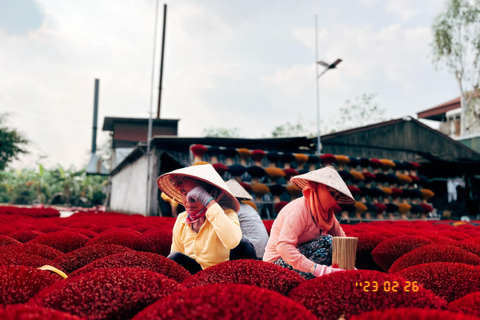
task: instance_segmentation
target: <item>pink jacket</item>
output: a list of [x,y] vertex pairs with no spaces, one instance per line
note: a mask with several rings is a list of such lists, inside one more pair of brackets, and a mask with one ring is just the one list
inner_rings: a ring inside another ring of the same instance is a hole
[[281,257],[295,269],[305,272],[310,272],[313,268],[314,262],[308,259],[298,251],[297,247],[322,235],[346,236],[336,218],[333,225],[330,230],[320,230],[314,222],[308,205],[305,198],[301,197],[287,204],[279,213],[272,226],[269,240],[266,247],[263,261],[269,262],[273,262]]

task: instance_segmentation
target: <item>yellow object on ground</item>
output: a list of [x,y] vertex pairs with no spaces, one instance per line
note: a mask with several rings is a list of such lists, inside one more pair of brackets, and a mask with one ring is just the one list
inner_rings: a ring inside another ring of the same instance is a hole
[[65,274],[65,273],[58,269],[50,265],[44,265],[44,266],[37,268],[41,270],[49,271],[53,272],[65,279],[69,277]]

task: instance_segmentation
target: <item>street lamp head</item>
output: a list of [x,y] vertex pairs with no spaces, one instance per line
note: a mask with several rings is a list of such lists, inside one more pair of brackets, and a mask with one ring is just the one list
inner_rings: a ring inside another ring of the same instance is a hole
[[317,64],[321,65],[326,68],[329,69],[333,69],[343,60],[341,59],[337,59],[336,61],[330,64],[320,60],[321,61],[317,61]]
[[323,61],[317,61],[317,63],[327,68],[330,66],[329,64]]
[[343,59],[337,59],[335,62],[328,66],[329,69],[332,69],[336,67],[342,60]]

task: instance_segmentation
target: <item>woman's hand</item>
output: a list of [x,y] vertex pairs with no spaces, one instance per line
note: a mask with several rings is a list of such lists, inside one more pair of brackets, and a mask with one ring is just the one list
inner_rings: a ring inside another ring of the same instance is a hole
[[191,203],[196,203],[196,202],[200,203],[205,207],[207,207],[207,204],[212,200],[214,200],[212,196],[200,186],[198,186],[189,191],[186,197],[188,202]]
[[313,272],[313,275],[316,277],[322,276],[327,274],[336,272],[345,271],[344,269],[330,267],[323,265],[321,265],[317,264]]

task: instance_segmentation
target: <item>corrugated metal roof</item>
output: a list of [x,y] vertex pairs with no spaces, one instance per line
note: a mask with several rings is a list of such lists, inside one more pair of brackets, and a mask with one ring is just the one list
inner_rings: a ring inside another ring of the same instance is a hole
[[448,111],[458,108],[461,106],[460,101],[460,97],[459,97],[444,103],[435,107],[417,113],[418,118],[440,121],[445,117],[445,113]]
[[[116,122],[138,124],[143,124],[148,125],[148,118],[137,118],[115,117],[105,117],[103,126],[102,130],[105,131],[113,131],[114,129],[114,123]],[[153,125],[166,124],[174,123],[178,123],[179,119],[159,119],[153,118],[152,121]]]

